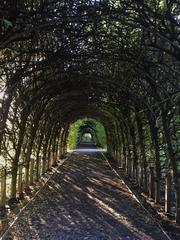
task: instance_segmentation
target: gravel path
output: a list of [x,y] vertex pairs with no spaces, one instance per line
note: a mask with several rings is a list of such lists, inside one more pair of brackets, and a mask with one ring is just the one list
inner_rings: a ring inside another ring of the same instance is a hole
[[37,239],[46,240],[90,240],[117,240],[121,239],[126,240],[135,240],[139,239],[146,240],[167,240],[166,237],[156,225],[147,215],[123,183],[110,168],[106,161],[96,154],[79,153],[75,152],[57,171],[48,183],[22,213],[11,229],[4,239],[33,240]]

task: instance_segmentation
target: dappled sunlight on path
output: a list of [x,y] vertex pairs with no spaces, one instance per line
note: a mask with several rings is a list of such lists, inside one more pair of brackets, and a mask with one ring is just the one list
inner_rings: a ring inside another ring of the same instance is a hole
[[147,240],[160,239],[162,240],[166,238],[161,231],[152,220],[148,217],[146,212],[141,207],[128,190],[123,181],[117,177],[111,169],[106,161],[102,159],[100,153],[94,153],[74,152],[71,156],[58,170],[53,176],[44,189],[39,193],[31,204],[25,209],[9,232],[5,239],[64,239],[89,239],[93,240],[98,239],[104,240],[113,239],[140,239]]

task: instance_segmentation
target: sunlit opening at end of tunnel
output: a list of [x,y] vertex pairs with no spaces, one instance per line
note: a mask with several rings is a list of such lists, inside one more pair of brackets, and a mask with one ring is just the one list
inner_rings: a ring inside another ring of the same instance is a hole
[[106,152],[107,150],[107,141],[106,132],[104,127],[101,123],[101,122],[93,118],[89,118],[85,118],[79,119],[72,123],[70,125],[68,133],[67,146],[68,152],[76,151],[83,152]]

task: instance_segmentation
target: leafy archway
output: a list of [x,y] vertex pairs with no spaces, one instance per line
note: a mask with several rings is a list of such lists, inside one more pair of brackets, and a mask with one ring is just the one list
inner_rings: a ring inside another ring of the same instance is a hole
[[[72,123],[69,128],[68,143],[68,147],[71,149],[76,148],[76,147],[80,140],[81,141],[83,136],[85,137],[84,134],[90,134],[85,138],[83,139],[91,139],[89,135],[91,135],[93,140],[93,132],[95,132],[94,140],[97,144],[98,146],[102,148],[106,148],[107,146],[106,139],[106,135],[104,127],[100,122],[95,119],[89,118],[82,118],[84,119],[80,119]],[[94,130],[88,129],[90,131],[87,133],[87,125],[89,129],[91,125],[92,129]],[[85,128],[85,132],[84,130]],[[81,134],[82,132],[82,136]]]

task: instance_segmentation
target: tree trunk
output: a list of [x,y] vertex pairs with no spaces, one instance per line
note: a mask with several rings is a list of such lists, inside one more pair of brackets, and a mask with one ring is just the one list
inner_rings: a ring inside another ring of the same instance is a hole
[[165,179],[165,211],[166,213],[170,213],[171,211],[171,193],[172,187],[171,189],[172,182],[171,184],[172,177],[170,172],[168,172]]
[[149,122],[151,134],[151,137],[153,145],[154,152],[155,156],[155,174],[156,172],[155,181],[155,201],[157,204],[160,203],[160,183],[161,175],[160,158],[159,140],[158,137],[158,128],[156,126],[156,122],[154,116],[151,115],[153,114],[149,114]]
[[25,170],[25,187],[29,187],[29,173],[30,167],[30,163],[28,163],[30,162],[26,163]]
[[133,163],[132,170],[132,177],[137,180],[138,179],[137,174],[137,164],[138,160],[136,146],[136,141],[135,137],[134,126],[133,127],[132,123],[130,123],[130,133],[132,141],[133,149],[132,147],[133,153],[133,158],[132,165]]
[[23,184],[22,180],[23,172],[23,165],[21,164],[19,165],[18,180],[18,191],[19,197],[21,197],[23,193]]
[[141,166],[141,184],[143,184],[144,191],[147,192],[147,162],[145,150],[145,145],[144,136],[143,127],[142,123],[141,118],[140,118],[138,113],[136,113],[136,119],[138,132],[139,138],[140,148],[142,161]]
[[150,198],[153,198],[153,200],[155,195],[154,180],[154,167],[150,167],[149,183],[149,194]]
[[34,182],[34,160],[32,157],[30,164],[30,184],[31,186]]
[[121,129],[121,133],[122,145],[122,149],[123,155],[122,166],[124,170],[125,168],[125,171],[127,167],[126,166],[126,158],[127,160],[126,151],[126,147],[124,134],[123,125],[121,123],[120,127]]
[[45,125],[47,124],[43,124],[41,134],[39,138],[37,150],[36,155],[36,181],[38,181],[41,173],[39,172],[41,171],[40,167],[41,163],[40,154],[41,149],[44,136]]
[[4,208],[5,207],[6,199],[6,170],[5,168],[1,170],[1,177],[0,181],[1,185],[0,200],[0,208]]

